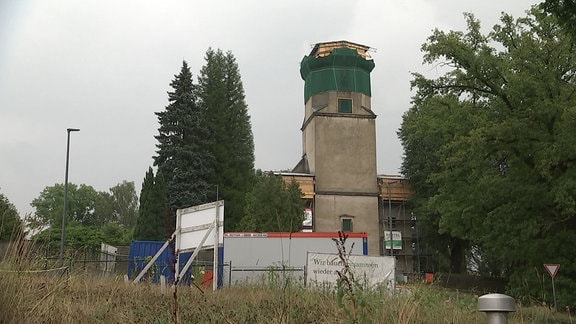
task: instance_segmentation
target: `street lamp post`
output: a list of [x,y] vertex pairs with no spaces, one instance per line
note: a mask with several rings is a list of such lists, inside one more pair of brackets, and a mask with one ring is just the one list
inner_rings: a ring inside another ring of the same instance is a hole
[[67,210],[67,201],[68,179],[69,160],[70,138],[70,133],[73,132],[80,131],[80,129],[72,128],[67,128],[67,139],[66,162],[65,176],[64,189],[64,197],[62,219],[61,237],[60,248],[59,263],[59,267],[63,267],[64,253],[65,231],[65,226]]

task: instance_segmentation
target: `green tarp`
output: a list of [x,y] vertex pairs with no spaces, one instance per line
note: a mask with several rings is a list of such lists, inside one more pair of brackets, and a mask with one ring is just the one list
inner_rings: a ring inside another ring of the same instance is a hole
[[368,60],[358,54],[356,50],[345,48],[337,48],[332,51],[330,55],[323,57],[315,57],[305,56],[301,62],[300,74],[305,83],[304,95],[306,102],[311,95],[331,90],[348,91],[361,92],[371,97],[370,73],[375,66],[373,60]]

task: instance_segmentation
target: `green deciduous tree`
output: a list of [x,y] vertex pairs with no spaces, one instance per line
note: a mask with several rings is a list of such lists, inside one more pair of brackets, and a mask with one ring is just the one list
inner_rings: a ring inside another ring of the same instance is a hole
[[[108,195],[106,192],[104,195],[94,189],[92,186],[82,184],[73,191],[68,190],[68,210],[70,210],[73,222],[78,222],[85,225],[100,225],[110,220],[110,212]],[[96,209],[97,201],[99,206],[103,208],[102,212]]]
[[444,231],[440,231],[439,224],[441,218],[435,203],[430,198],[438,192],[440,186],[429,176],[441,172],[443,157],[440,151],[444,144],[456,136],[460,136],[471,127],[470,115],[461,109],[458,99],[454,97],[448,96],[446,97],[433,97],[418,103],[404,115],[404,121],[399,135],[404,147],[405,155],[402,166],[403,173],[408,176],[414,193],[411,198],[411,204],[415,207],[417,218],[417,224],[421,242],[426,242],[426,246],[422,249],[422,253],[434,258],[434,262],[428,262],[425,271],[450,271],[456,273],[462,273],[465,269],[465,263],[463,259],[464,249],[470,244],[467,240]]
[[113,245],[129,245],[131,241],[133,236],[133,232],[132,228],[127,227],[121,224],[114,222],[110,222],[103,225],[98,228],[102,238],[102,242]]
[[2,194],[0,194],[0,241],[7,241],[15,235],[19,234],[19,232],[23,231],[23,223],[19,215],[17,210],[13,204]]
[[[104,242],[111,244],[126,244],[126,240],[122,240],[122,236],[117,236],[113,238],[105,235],[101,227],[93,225],[86,225],[78,223],[73,223],[66,226],[65,253],[68,255],[74,254],[79,250],[94,251],[100,249],[101,243]],[[34,236],[34,240],[49,252],[55,253],[59,250],[61,235],[61,228],[52,227],[44,230]]]
[[94,220],[91,224],[98,226],[106,224],[110,222],[118,222],[114,202],[114,198],[112,194],[104,191],[99,191],[96,196],[94,203]]
[[[78,186],[70,183],[68,187],[68,203],[66,225],[66,233],[71,226],[78,235],[77,239],[73,236],[66,236],[66,245],[74,248],[83,247],[85,240],[81,234],[84,230],[84,236],[94,238],[94,242],[90,241],[90,248],[98,248],[99,244],[93,243],[99,239],[111,244],[129,244],[130,234],[134,225],[131,219],[135,219],[137,200],[133,183],[124,181],[110,189],[110,192],[98,192],[91,186],[84,184]],[[56,184],[52,186],[45,187],[38,197],[34,199],[31,205],[35,208],[35,213],[26,218],[27,226],[37,232],[35,238],[44,242],[57,249],[60,240],[64,189],[63,184]]]
[[[70,183],[68,186],[68,193],[67,222],[74,222],[86,225],[92,225],[101,226],[109,222],[114,222],[122,224],[128,228],[133,226],[134,221],[137,210],[137,196],[135,191],[133,182],[123,182],[110,189],[110,193],[96,191],[92,186],[84,184],[78,185]],[[34,215],[28,219],[28,226],[33,229],[39,229],[49,226],[54,226],[59,228],[62,220],[64,187],[63,184],[56,184],[52,186],[45,187],[38,197],[33,200],[31,204],[35,209]]]
[[[61,222],[63,206],[64,186],[61,184],[57,184],[50,187],[45,187],[38,197],[32,201],[31,206],[35,208],[35,213],[27,218],[27,226],[33,230],[36,230],[51,226],[58,226]],[[68,190],[72,191],[76,189],[76,185],[70,185]],[[70,215],[70,211],[67,216]]]
[[140,198],[139,214],[135,225],[133,237],[136,240],[164,240],[168,237],[169,226],[172,226],[171,221],[171,216],[168,208],[168,204],[166,198],[166,187],[163,178],[162,173],[159,171],[155,177],[154,172],[150,167],[143,181]]
[[415,73],[412,85],[416,90],[412,107],[405,115],[399,134],[405,149],[403,172],[409,179],[415,191],[415,203],[419,219],[426,223],[430,231],[469,243],[469,260],[476,260],[475,269],[510,279],[509,288],[518,297],[539,297],[544,263],[558,263],[567,265],[557,279],[557,287],[566,298],[558,301],[566,306],[576,295],[576,266],[571,262],[576,236],[576,153],[576,95],[576,54],[573,41],[558,24],[557,19],[533,7],[527,17],[515,20],[505,13],[490,34],[480,32],[480,23],[471,15],[466,15],[468,27],[466,32],[446,32],[435,30],[423,47],[425,63],[442,65],[450,69],[435,80]]
[[297,182],[293,181],[289,183],[285,183],[282,178],[271,173],[266,173],[258,172],[257,180],[251,192],[248,193],[246,198],[245,215],[240,222],[238,226],[238,230],[253,232],[279,231],[294,232],[302,230],[302,223],[304,219],[304,203],[302,199],[302,193]]
[[131,228],[135,225],[138,214],[138,196],[136,192],[134,182],[123,181],[110,189],[112,202],[112,216],[115,221],[127,228]]
[[[220,50],[208,49],[205,56],[205,63],[200,72],[198,88],[199,103],[206,114],[205,121],[210,131],[211,151],[215,159],[214,168],[210,176],[210,183],[214,186],[218,186],[220,197],[226,200],[225,217],[225,230],[235,230],[238,223],[243,216],[246,194],[252,187],[254,179],[254,146],[250,118],[245,100],[244,91],[237,62],[231,52],[224,53]],[[209,197],[214,200],[216,191],[213,187]]]
[[540,6],[547,12],[557,16],[560,24],[564,27],[567,32],[571,34],[576,42],[576,0],[545,0]]
[[[101,225],[110,220],[111,215],[109,214],[112,210],[109,205],[111,201],[109,195],[106,193],[97,192],[93,187],[85,184],[77,185],[70,183],[68,186],[68,193],[67,222],[75,222],[87,225]],[[45,187],[38,197],[33,200],[31,204],[35,209],[35,213],[28,221],[28,226],[33,229],[40,229],[49,226],[60,227],[62,219],[64,188],[64,184],[56,184],[52,186]]]

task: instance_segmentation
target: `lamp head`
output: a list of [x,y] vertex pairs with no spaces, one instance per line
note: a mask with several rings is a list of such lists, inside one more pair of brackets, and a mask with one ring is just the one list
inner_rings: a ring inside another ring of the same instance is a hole
[[79,130],[81,129],[73,128],[67,128],[67,132],[81,131]]

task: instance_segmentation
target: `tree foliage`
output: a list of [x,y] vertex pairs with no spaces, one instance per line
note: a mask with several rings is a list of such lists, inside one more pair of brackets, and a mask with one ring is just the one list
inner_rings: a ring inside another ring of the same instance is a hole
[[540,4],[540,5],[545,11],[558,17],[559,22],[565,29],[568,33],[572,34],[572,36],[576,41],[576,0],[547,0]]
[[[72,183],[68,183],[67,214],[66,223],[80,223],[78,224],[101,226],[107,223],[112,222],[123,224],[127,228],[131,226],[130,221],[137,209],[137,197],[133,183],[125,181],[111,188],[109,193],[96,191],[92,186],[84,184],[77,185]],[[35,209],[35,213],[27,219],[29,228],[37,230],[48,227],[61,228],[64,198],[64,184],[56,184],[44,188],[38,197],[33,200],[31,204]]]
[[7,197],[0,193],[0,241],[6,241],[10,240],[13,235],[17,235],[23,231],[23,223],[19,215],[17,210],[13,204],[9,201]]
[[[243,216],[245,205],[246,194],[252,187],[254,180],[254,148],[251,124],[238,65],[235,58],[231,52],[224,53],[220,50],[208,49],[205,56],[205,63],[200,72],[198,88],[198,95],[202,109],[206,112],[206,122],[210,131],[211,151],[215,159],[214,168],[209,181],[213,186],[217,186],[220,196],[226,200],[225,217],[225,230],[235,230],[238,223]],[[215,190],[211,190],[210,198],[215,198]]]
[[168,93],[169,103],[165,110],[156,113],[160,126],[158,130],[159,134],[155,137],[158,141],[157,156],[154,157],[154,163],[162,173],[166,183],[166,191],[168,203],[174,216],[176,209],[199,204],[207,201],[207,195],[211,188],[209,184],[209,178],[213,171],[214,158],[209,146],[209,141],[210,134],[206,124],[206,118],[205,113],[198,104],[196,87],[193,83],[191,72],[186,62],[184,61],[180,72],[170,84],[173,90]]
[[[137,198],[133,183],[124,181],[109,189],[111,192],[97,191],[91,186],[84,184],[79,185],[68,183],[68,202],[66,224],[66,246],[75,248],[86,247],[97,249],[102,241],[111,244],[128,244],[134,224],[130,223],[137,211]],[[61,238],[61,229],[63,208],[64,184],[56,184],[44,188],[40,194],[31,204],[35,209],[35,213],[26,218],[27,226],[36,232],[34,238],[46,244],[50,248],[57,249]],[[89,241],[89,246],[84,245]]]
[[165,240],[169,234],[168,233],[173,225],[171,222],[171,215],[168,207],[168,203],[166,197],[166,186],[161,172],[159,171],[155,177],[154,172],[150,166],[143,182],[140,197],[140,205],[139,212],[134,231],[133,238],[136,240]]
[[[435,30],[422,47],[425,63],[447,67],[448,71],[434,80],[415,73],[412,85],[416,91],[412,107],[404,116],[399,135],[406,153],[402,168],[415,190],[414,200],[420,224],[440,242],[442,236],[468,243],[469,260],[475,259],[474,269],[510,279],[510,287],[516,296],[539,296],[544,263],[561,263],[563,267],[558,279],[560,290],[567,294],[576,288],[576,265],[571,263],[572,247],[576,242],[576,152],[573,148],[576,144],[576,54],[573,41],[560,26],[554,16],[546,15],[538,8],[533,8],[528,16],[516,20],[505,14],[489,34],[480,32],[480,22],[470,14],[466,15],[468,26],[466,32]],[[561,303],[568,304],[570,299],[562,299]]]
[[[86,225],[75,223],[66,226],[65,251],[67,255],[73,254],[80,250],[95,251],[99,250],[102,242],[113,245],[129,245],[131,238],[131,232],[126,229],[123,225],[114,222],[110,222],[100,226],[90,225]],[[33,239],[49,252],[56,253],[59,249],[61,237],[61,229],[52,227],[45,230],[35,235]]]
[[226,200],[225,217],[226,230],[233,230],[239,220],[243,216],[245,196],[253,184],[254,167],[254,149],[252,131],[239,70],[235,58],[230,52],[224,53],[220,50],[208,49],[205,58],[206,62],[200,72],[197,85],[194,84],[188,65],[184,62],[180,72],[169,85],[174,89],[169,93],[169,104],[164,111],[156,113],[160,124],[159,133],[156,137],[158,150],[153,162],[164,175],[167,188],[167,198],[174,218],[176,209],[213,201],[217,198]]
[[[102,224],[107,221],[110,216],[105,212],[110,210],[106,204],[107,198],[106,196],[99,197],[100,194],[91,186],[83,184],[79,186],[69,182],[68,187],[67,210],[66,223],[75,222],[87,225],[95,225]],[[28,226],[33,229],[41,229],[47,227],[61,227],[64,199],[64,184],[56,184],[54,185],[45,187],[38,197],[33,200],[31,204],[35,209],[34,215],[30,217]]]
[[112,202],[111,204],[112,208],[112,218],[122,225],[128,228],[132,228],[135,225],[138,214],[138,196],[136,192],[134,182],[123,181],[110,189]]
[[246,200],[245,215],[240,222],[238,229],[242,231],[255,232],[281,231],[290,232],[302,231],[302,223],[304,219],[304,203],[302,199],[302,193],[297,182],[293,180],[291,183],[285,183],[282,178],[271,173],[265,173],[259,172],[257,178],[256,182],[251,192],[247,194]]

